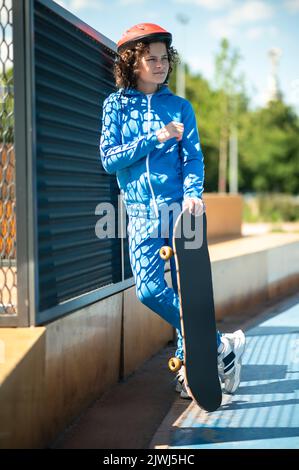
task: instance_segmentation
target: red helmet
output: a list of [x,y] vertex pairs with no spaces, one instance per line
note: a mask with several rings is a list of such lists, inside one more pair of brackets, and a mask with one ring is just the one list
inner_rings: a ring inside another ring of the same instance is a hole
[[167,31],[161,27],[155,24],[149,23],[141,23],[133,26],[124,33],[120,39],[117,44],[117,53],[124,47],[133,46],[138,40],[142,40],[144,42],[165,41],[170,46],[172,39],[172,35]]

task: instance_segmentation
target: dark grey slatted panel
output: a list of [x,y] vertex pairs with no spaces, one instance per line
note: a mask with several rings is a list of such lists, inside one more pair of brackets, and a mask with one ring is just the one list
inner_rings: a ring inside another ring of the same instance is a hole
[[40,312],[64,301],[103,286],[121,281],[121,253],[120,238],[100,240],[95,236],[95,226],[100,217],[94,213],[96,206],[101,202],[112,202],[117,209],[118,190],[115,178],[105,173],[99,161],[98,145],[101,126],[101,108],[104,98],[115,89],[112,68],[114,53],[104,45],[93,39],[72,24],[43,5],[35,1],[35,57],[37,148],[37,185],[38,237]]

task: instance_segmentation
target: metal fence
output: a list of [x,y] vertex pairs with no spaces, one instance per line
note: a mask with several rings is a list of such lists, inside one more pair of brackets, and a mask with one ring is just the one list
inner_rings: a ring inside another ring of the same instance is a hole
[[[96,237],[95,228],[99,216],[94,212],[99,202],[111,202],[118,218],[118,189],[115,177],[105,173],[100,162],[98,147],[101,127],[101,112],[103,99],[115,89],[112,71],[116,48],[115,44],[51,0],[5,0],[1,6],[1,11],[9,6],[9,24],[13,31],[14,65],[14,78],[8,68],[13,54],[5,56],[4,66],[1,117],[3,139],[1,177],[2,184],[1,205],[1,275],[6,283],[1,288],[1,307],[9,313],[3,315],[0,311],[0,324],[18,325],[43,324],[121,290],[133,284],[129,263],[127,243],[120,238],[100,239]],[[2,31],[7,27],[1,12]],[[3,36],[3,42],[8,43],[9,36]],[[14,289],[18,272],[18,289]],[[12,310],[13,302],[18,309]]]
[[0,17],[1,21],[0,36],[0,151],[0,191],[1,195],[0,200],[0,288],[0,316],[8,323],[16,318],[17,310],[17,284],[16,261],[16,218],[15,169],[14,134],[14,109],[13,105],[14,101],[13,52],[12,27],[12,0],[2,0],[0,3]]

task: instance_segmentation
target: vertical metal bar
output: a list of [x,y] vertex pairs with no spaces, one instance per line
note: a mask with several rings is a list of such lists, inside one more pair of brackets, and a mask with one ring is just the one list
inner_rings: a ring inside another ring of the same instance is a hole
[[118,206],[119,208],[118,212],[118,216],[120,219],[117,224],[118,228],[120,224],[120,235],[118,231],[118,236],[120,236],[121,251],[121,281],[123,282],[125,279],[125,272],[124,251],[124,246],[125,228],[126,218],[125,213],[125,209],[123,199],[123,194],[121,191],[118,197]]
[[38,304],[37,226],[36,193],[36,159],[35,136],[34,73],[34,0],[13,0],[13,35],[14,51],[15,117],[15,144],[16,166],[16,189],[17,239],[18,304],[19,320],[19,326],[35,325],[35,314]]
[[37,0],[25,0],[25,46],[26,68],[26,88],[27,104],[26,111],[27,133],[27,166],[28,170],[27,177],[27,183],[28,193],[27,197],[28,209],[27,213],[28,225],[28,268],[29,290],[29,317],[30,325],[35,325],[39,302],[38,262],[38,240],[37,217],[37,190],[36,177],[37,173],[36,166],[36,130],[35,107],[35,70],[34,47],[34,6]]
[[27,260],[28,256],[27,249],[27,206],[26,202],[27,198],[27,170],[26,165],[27,161],[26,148],[26,109],[25,76],[25,59],[24,36],[24,1],[13,0],[13,40],[14,62],[14,106],[15,128],[15,157],[16,179],[16,233],[17,231],[16,246],[17,278],[18,280],[17,291],[18,319],[18,326],[25,326],[29,325],[28,307],[29,306]]

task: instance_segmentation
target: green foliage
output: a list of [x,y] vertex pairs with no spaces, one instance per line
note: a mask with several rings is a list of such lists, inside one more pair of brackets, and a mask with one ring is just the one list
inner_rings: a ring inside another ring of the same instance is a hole
[[14,116],[13,107],[14,109],[13,84],[13,68],[10,68],[7,72],[2,74],[0,77],[0,118],[0,142],[9,143],[13,142]]
[[245,79],[243,73],[238,72],[238,66],[242,57],[237,49],[231,50],[227,39],[223,39],[220,44],[220,51],[215,57],[215,76],[214,80],[215,84],[215,89],[219,91],[218,98],[223,121],[222,125],[229,127],[233,125],[237,125],[238,117],[246,102],[246,95],[244,81]]
[[291,222],[299,220],[299,198],[290,195],[278,193],[274,193],[272,194],[259,194],[254,197],[244,199],[243,214],[243,220],[247,222]]
[[239,138],[240,164],[240,174],[241,176],[240,187],[243,191],[259,191],[280,192],[294,194],[298,193],[299,189],[299,122],[298,118],[292,109],[281,101],[271,102],[267,108],[263,108],[249,113],[243,117]]
[[[225,39],[220,46],[220,50],[215,59],[216,80],[214,86],[210,83],[200,74],[192,74],[186,66],[186,97],[192,104],[196,114],[200,137],[205,160],[205,191],[217,191],[218,182],[220,134],[224,118],[228,129],[232,119],[238,131],[239,188],[240,192],[264,192],[294,194],[299,194],[299,119],[293,108],[285,104],[282,99],[271,103],[266,107],[253,110],[249,109],[249,99],[247,95],[242,74],[237,73],[237,64],[240,57],[238,51],[230,51],[229,43]],[[170,87],[175,93],[176,87],[175,80],[177,75],[174,70],[171,76]],[[223,105],[226,101],[229,105],[230,114],[223,118]],[[290,214],[286,217],[295,217]],[[288,209],[284,206],[288,214]]]

